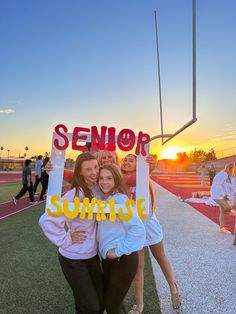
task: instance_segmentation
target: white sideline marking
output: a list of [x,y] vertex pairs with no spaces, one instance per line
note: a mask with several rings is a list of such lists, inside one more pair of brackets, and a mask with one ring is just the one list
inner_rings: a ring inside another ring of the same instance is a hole
[[36,204],[32,205],[29,206],[14,212],[15,213],[11,213],[2,217],[0,217],[0,221],[1,220],[8,217],[18,213],[25,210],[38,205],[42,203],[43,202],[45,201],[43,200],[44,201],[40,201]]

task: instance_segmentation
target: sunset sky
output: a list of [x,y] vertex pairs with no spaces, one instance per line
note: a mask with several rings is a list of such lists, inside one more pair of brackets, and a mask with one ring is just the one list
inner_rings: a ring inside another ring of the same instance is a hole
[[[191,119],[192,97],[192,27],[192,0],[121,0],[117,1],[103,0],[46,0],[35,1],[25,0],[0,0],[0,36],[1,40],[0,63],[0,146],[3,146],[2,157],[7,156],[7,149],[14,156],[23,155],[25,146],[29,147],[28,155],[41,154],[51,150],[51,138],[54,127],[59,123],[65,124],[71,132],[75,126],[89,127],[93,125],[115,126],[118,130],[129,128],[136,132],[140,130],[148,133],[152,136],[160,134],[160,121],[154,19],[154,10],[157,10],[159,37],[164,123],[164,133],[173,133]],[[197,0],[197,122],[163,147],[158,139],[151,144],[151,151],[160,154],[162,150],[174,146],[183,150],[198,148],[208,149],[213,148],[218,151],[236,147],[236,63],[235,59],[236,53],[236,0]],[[68,156],[75,157],[77,152],[68,151]]]

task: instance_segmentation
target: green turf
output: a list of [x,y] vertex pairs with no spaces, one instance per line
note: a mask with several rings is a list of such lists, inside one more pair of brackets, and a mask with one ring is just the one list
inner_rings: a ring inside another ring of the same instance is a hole
[[[22,187],[22,183],[20,182],[17,182],[13,183],[5,183],[0,185],[0,204],[4,203],[8,201],[11,201],[12,197],[19,193]],[[37,192],[41,192],[42,188],[42,186],[43,185],[39,184],[37,190]],[[67,182],[63,181],[63,186],[68,184]],[[29,195],[27,191],[24,197]]]
[[0,204],[11,200],[12,196],[15,196],[20,190],[22,186],[22,183],[20,182],[16,182],[14,183],[5,183],[0,185]]
[[[10,217],[0,222],[0,283],[0,313],[9,314],[13,313],[36,314],[70,314],[74,313],[74,303],[72,293],[70,288],[65,280],[60,268],[57,257],[57,248],[47,240],[38,226],[38,221],[44,210],[44,205],[40,205]],[[145,309],[144,314],[154,313],[159,314],[159,307],[149,258],[146,253],[145,286]],[[133,289],[131,289],[126,299],[127,308],[130,309],[134,302],[134,298]]]

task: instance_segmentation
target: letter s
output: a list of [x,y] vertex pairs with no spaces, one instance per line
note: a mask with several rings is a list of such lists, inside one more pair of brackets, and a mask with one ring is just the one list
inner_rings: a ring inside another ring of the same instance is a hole
[[59,195],[53,195],[51,198],[51,203],[55,208],[56,206],[57,212],[51,211],[50,207],[49,209],[48,207],[46,210],[49,216],[56,218],[61,216],[62,214],[62,208],[59,203],[58,205],[56,202],[61,200],[59,199],[61,199]]
[[[61,137],[64,141],[64,145],[60,145],[60,143],[58,139],[55,139],[54,142],[54,146],[59,150],[64,150],[68,147],[69,143],[67,136],[65,134],[63,134],[69,132],[68,131],[68,130],[66,126],[62,124],[58,124],[55,128],[55,133]],[[62,133],[60,132],[60,128],[62,128],[65,133]]]

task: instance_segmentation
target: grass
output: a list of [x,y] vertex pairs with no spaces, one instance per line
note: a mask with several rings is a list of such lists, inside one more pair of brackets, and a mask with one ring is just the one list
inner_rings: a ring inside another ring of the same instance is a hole
[[[54,245],[50,243],[42,233],[38,225],[39,217],[44,213],[44,205],[40,205],[10,217],[0,222],[1,226],[0,231],[0,280],[1,284],[0,289],[0,313],[8,314],[13,313],[36,314],[66,314],[74,313],[74,302],[71,290],[66,281],[61,271],[57,256],[57,249]],[[145,286],[145,309],[144,314],[153,313],[157,314],[160,313],[150,261],[146,251]],[[132,287],[126,299],[126,303],[127,309],[130,309],[134,303],[134,292]]]
[[[10,183],[5,183],[0,185],[0,204],[4,203],[8,201],[11,201],[12,197],[19,193],[19,192],[22,187],[22,185],[21,180],[20,182]],[[41,182],[37,188],[37,192],[41,192],[42,188]],[[63,182],[63,186],[68,185],[68,183],[64,181]],[[26,194],[23,196],[27,196],[29,195],[27,191]]]
[[12,196],[15,196],[20,190],[22,186],[22,183],[20,182],[16,182],[14,183],[5,183],[0,185],[0,204],[11,200]]

